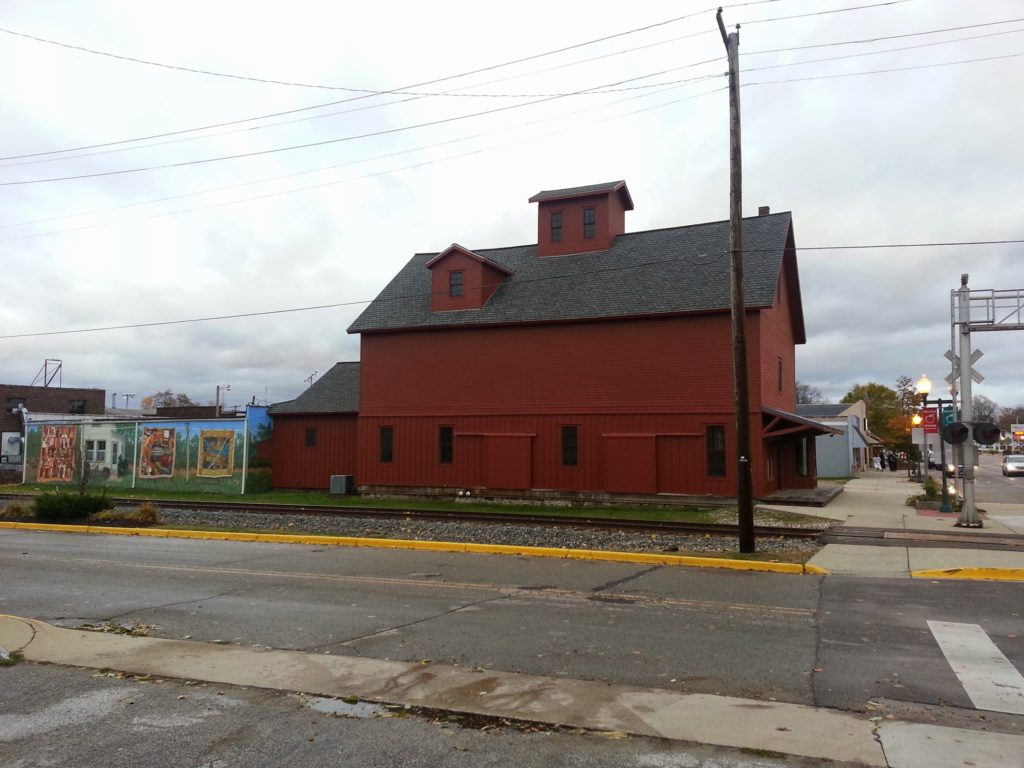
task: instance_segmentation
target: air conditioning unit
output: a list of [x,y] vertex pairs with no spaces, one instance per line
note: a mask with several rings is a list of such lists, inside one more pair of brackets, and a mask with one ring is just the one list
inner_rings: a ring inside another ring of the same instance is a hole
[[332,475],[330,478],[330,495],[349,495],[353,493],[355,488],[354,475]]

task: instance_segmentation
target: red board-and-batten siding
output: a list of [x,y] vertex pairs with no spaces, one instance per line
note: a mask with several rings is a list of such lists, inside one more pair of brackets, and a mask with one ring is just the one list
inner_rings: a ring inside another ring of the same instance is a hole
[[[360,426],[357,473],[360,486],[497,487],[492,481],[515,482],[511,487],[630,493],[734,494],[735,459],[729,314],[712,314],[508,327],[485,327],[362,334]],[[774,309],[748,313],[748,338],[759,339],[763,324],[787,327],[788,337],[750,347],[751,391],[776,390],[764,401],[790,408],[795,400],[794,366],[788,304],[777,302]],[[726,477],[708,477],[704,431],[709,424],[725,425],[727,449]],[[579,427],[579,466],[561,467],[561,426]],[[438,426],[453,426],[456,435],[454,462],[439,464]],[[381,464],[377,436],[381,425],[394,429],[393,463]],[[754,440],[755,493],[767,492],[760,440]],[[777,392],[778,349],[785,348],[783,392]],[[528,453],[529,478],[522,466],[524,445]]]
[[[353,475],[356,471],[357,414],[317,414],[278,414],[273,417],[273,442],[272,487],[277,488],[323,489],[329,488],[330,475],[343,474]],[[305,444],[308,429],[316,431],[316,445],[312,447]]]

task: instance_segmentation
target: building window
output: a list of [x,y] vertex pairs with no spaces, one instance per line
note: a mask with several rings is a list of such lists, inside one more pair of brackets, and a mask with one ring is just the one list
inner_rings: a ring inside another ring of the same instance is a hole
[[563,238],[563,214],[560,212],[551,213],[551,242],[554,243],[561,242]]
[[454,447],[454,429],[450,426],[441,426],[439,429],[439,462],[442,464],[451,464],[453,461]]
[[24,406],[25,400],[20,397],[8,397],[6,405],[6,411],[9,413],[14,413],[18,412],[19,408]]
[[91,440],[85,440],[85,459],[87,462],[91,462],[95,460],[95,441]]
[[797,440],[794,445],[795,449],[795,467],[798,475],[805,477],[809,475],[808,441],[806,437]]
[[392,463],[393,459],[393,427],[389,426],[382,426],[379,430],[379,454],[381,463]]
[[316,428],[307,428],[305,431],[305,447],[316,447],[317,443],[317,432]]
[[463,296],[463,271],[454,271],[449,273],[449,293],[450,297],[459,297]]
[[116,465],[119,463],[119,443],[115,441],[111,443],[111,458],[110,463]]
[[596,235],[596,208],[585,208],[583,211],[583,235],[584,239],[593,239]]
[[561,433],[562,466],[569,467],[573,467],[578,466],[578,426],[561,426]]
[[725,429],[724,425],[707,425],[706,430],[707,474],[712,477],[722,477],[726,476]]
[[777,388],[780,393],[783,389],[783,361],[781,357],[778,358],[777,377]]
[[107,444],[105,440],[98,440],[96,442],[95,461],[99,463],[106,463],[106,452]]
[[71,400],[69,407],[69,413],[76,414],[84,414],[86,411],[86,404],[85,400]]

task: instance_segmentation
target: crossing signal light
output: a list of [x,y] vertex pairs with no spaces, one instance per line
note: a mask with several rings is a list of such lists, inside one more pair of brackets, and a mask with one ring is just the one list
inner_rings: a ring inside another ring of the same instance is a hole
[[990,445],[998,443],[1001,437],[1001,430],[997,425],[989,423],[979,423],[974,426],[973,431],[974,440],[980,444],[985,445]]
[[964,443],[967,439],[971,432],[970,428],[962,422],[955,422],[945,425],[942,429],[942,434],[944,441],[950,444],[957,445]]

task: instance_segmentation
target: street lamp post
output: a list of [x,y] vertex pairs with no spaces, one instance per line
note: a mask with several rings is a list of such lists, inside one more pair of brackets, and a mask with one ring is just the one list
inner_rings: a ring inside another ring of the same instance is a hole
[[940,446],[940,474],[942,494],[942,499],[939,512],[948,513],[953,512],[949,497],[946,474],[946,464],[945,441],[942,434],[943,408],[946,403],[953,403],[942,398],[928,399],[931,389],[931,381],[923,373],[917,384],[917,393],[922,395],[922,405],[929,405],[935,404],[938,408],[939,440]]
[[[921,427],[923,420],[920,414],[914,414],[911,419],[913,427]],[[919,461],[915,463],[916,469],[916,480],[923,483],[925,478],[920,469],[920,463]],[[926,448],[926,440],[922,427],[922,448],[921,455],[923,458]],[[908,452],[908,468],[910,463],[910,457]],[[911,438],[911,446],[913,444]]]

